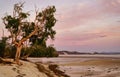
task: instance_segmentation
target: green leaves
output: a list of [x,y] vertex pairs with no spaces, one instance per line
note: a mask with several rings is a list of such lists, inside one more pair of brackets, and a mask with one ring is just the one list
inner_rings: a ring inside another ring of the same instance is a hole
[[10,26],[10,27],[14,28],[18,28],[19,24],[19,19],[13,18],[9,20],[8,23]]
[[8,15],[4,17],[3,20],[4,23],[6,28],[9,29],[11,29],[12,32],[16,34],[18,30],[18,28],[20,24],[20,20],[17,18],[10,16],[12,15]]
[[23,34],[24,32],[23,37],[24,37],[28,36],[34,29],[35,24],[33,23],[35,22],[24,22],[22,25],[22,29],[21,27]]
[[[29,13],[22,12],[23,3],[19,3],[14,5],[13,16],[12,15],[7,15],[3,18],[3,22],[4,22],[6,29],[9,29],[13,34],[15,34],[16,36],[20,36],[18,34],[20,34],[20,31],[21,33],[25,33],[26,35],[28,35],[28,32],[31,32],[31,31],[27,31],[28,29],[27,27],[29,27],[30,24],[29,24],[29,21],[27,25],[26,23],[23,23],[26,22],[26,20],[23,20],[29,17],[28,16],[30,15]],[[26,28],[26,30],[24,28]],[[24,26],[24,27],[23,26]],[[26,26],[26,27],[25,27]],[[22,30],[23,29],[23,30]],[[22,32],[23,31],[23,32]],[[16,34],[17,34],[17,35]]]
[[27,18],[30,14],[28,13],[21,12],[19,15],[20,18],[23,19]]
[[[25,42],[25,40],[26,42],[29,38],[31,43],[35,45],[39,47],[36,47],[35,49],[33,45],[34,52],[35,51],[42,51],[43,54],[43,52],[45,53],[41,56],[47,55],[48,57],[52,56],[52,55],[55,51],[55,49],[50,47],[46,49],[47,45],[46,46],[46,42],[49,38],[54,39],[54,37],[56,33],[56,32],[53,28],[56,22],[56,18],[54,16],[55,10],[56,12],[55,6],[49,6],[40,12],[36,11],[36,13],[35,20],[32,22],[28,20],[28,17],[30,14],[26,12],[23,12],[23,4],[25,3],[19,3],[14,5],[13,14],[11,15],[7,15],[3,18],[3,22],[4,22],[6,28],[10,33],[10,38],[12,38],[12,42],[17,49],[18,50],[14,49],[15,50],[18,52],[22,51],[21,50],[21,48]],[[19,54],[16,54],[16,58],[15,60],[19,59]],[[41,52],[38,52],[37,55],[37,56],[39,56],[38,54],[41,54]],[[40,48],[41,45],[42,48]],[[30,49],[31,51],[31,46]],[[48,51],[50,52],[47,52]]]
[[[36,33],[32,34],[32,36],[37,36],[34,40],[34,37],[32,37],[30,36],[30,39],[33,39],[32,42],[35,43],[35,42],[40,45],[45,46],[46,46],[46,42],[49,38],[54,39],[54,37],[56,33],[55,29],[54,31],[53,28],[56,22],[56,17],[55,19],[54,15],[56,11],[55,6],[49,6],[40,12],[36,12],[37,16],[36,14],[35,19],[33,22],[31,22],[27,20],[30,15],[28,12],[23,12],[23,4],[25,3],[17,3],[19,4],[15,4],[14,7],[13,11],[13,15],[6,15],[3,19],[3,21],[5,25],[6,29],[8,29],[9,32],[10,30],[11,36],[10,34],[11,38],[18,39],[19,37],[24,38],[25,38],[31,34],[33,32],[36,30],[37,30]],[[21,40],[20,38],[19,40]],[[17,41],[16,39],[15,41]]]
[[[54,39],[54,37],[56,33],[55,29],[54,31],[53,28],[56,22],[56,18],[54,16],[55,10],[56,12],[55,6],[49,6],[41,12],[38,13],[36,17],[38,23],[44,23],[44,25],[42,31],[38,31],[37,34],[36,36],[35,34],[36,38],[32,37],[30,38],[32,43],[33,43],[34,46],[34,44],[37,45],[35,44],[39,45],[46,46],[46,42],[50,37],[53,41]],[[42,25],[37,25],[40,26]]]

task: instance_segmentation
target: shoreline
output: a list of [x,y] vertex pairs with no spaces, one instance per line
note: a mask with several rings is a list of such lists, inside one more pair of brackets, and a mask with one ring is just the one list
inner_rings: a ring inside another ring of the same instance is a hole
[[80,55],[59,55],[58,59],[59,58],[111,58],[120,59],[120,54],[114,54],[116,55],[111,54],[107,54],[109,55],[105,54],[104,55],[102,54],[93,54],[95,55],[91,54],[87,54],[87,55],[82,54]]
[[0,64],[0,76],[3,77],[39,77],[37,76],[42,77],[110,77],[120,77],[120,59],[118,59],[119,57],[117,59],[115,58],[108,58],[105,56],[104,58],[100,58],[96,57],[88,58],[90,56],[83,58],[77,58],[79,57],[73,58],[73,55],[72,57],[60,58],[62,57],[54,58],[28,58],[28,61],[24,61],[22,60],[20,61],[24,64],[20,66],[19,66],[16,64]]
[[[94,57],[98,55],[92,56],[91,55],[89,56],[83,55],[81,58],[81,55],[76,57],[74,57],[70,55],[68,56],[63,57],[51,58],[29,58],[33,61],[42,62],[46,64],[55,64],[59,65],[60,69],[61,70],[65,72],[65,73],[71,77],[87,77],[85,76],[90,77],[110,77],[108,76],[113,77],[120,77],[120,56],[112,55],[112,58],[111,55],[109,56],[104,55],[104,57]],[[101,56],[103,56],[102,54]]]

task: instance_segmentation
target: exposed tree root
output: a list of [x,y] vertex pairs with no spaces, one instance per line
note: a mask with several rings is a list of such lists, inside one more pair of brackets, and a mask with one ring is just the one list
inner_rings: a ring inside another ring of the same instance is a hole
[[17,62],[12,59],[8,59],[2,58],[0,56],[0,63],[11,64],[15,64],[22,65],[22,63],[20,62],[21,61]]

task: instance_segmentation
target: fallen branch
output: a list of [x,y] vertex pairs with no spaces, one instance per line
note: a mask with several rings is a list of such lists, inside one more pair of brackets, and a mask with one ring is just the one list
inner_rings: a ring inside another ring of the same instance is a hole
[[11,63],[14,63],[14,60],[12,59],[5,59],[0,57],[0,63],[9,63],[7,64]]

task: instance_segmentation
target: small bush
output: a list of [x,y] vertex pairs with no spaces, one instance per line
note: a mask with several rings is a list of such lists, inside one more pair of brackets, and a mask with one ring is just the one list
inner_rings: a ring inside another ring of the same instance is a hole
[[29,55],[32,57],[57,57],[58,55],[58,54],[55,48],[51,47],[46,47],[48,48],[41,46],[35,46],[33,49],[32,53]]
[[[51,46],[45,47],[46,46],[34,45],[36,46],[27,47],[23,47],[21,50],[21,57],[23,57],[27,55],[28,57],[30,54],[30,57],[58,57],[58,54],[55,48]],[[0,40],[0,57],[9,58],[14,58],[16,53],[16,48],[17,47],[13,46],[5,41]]]

